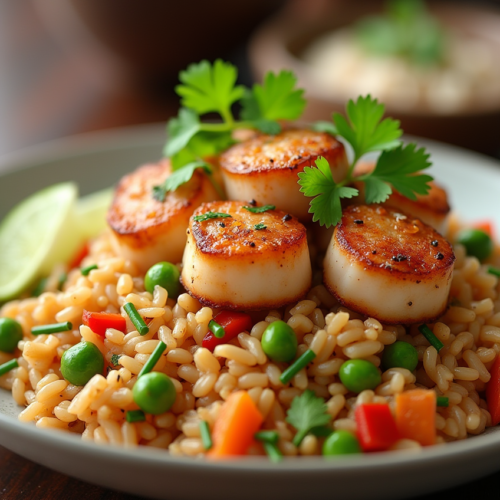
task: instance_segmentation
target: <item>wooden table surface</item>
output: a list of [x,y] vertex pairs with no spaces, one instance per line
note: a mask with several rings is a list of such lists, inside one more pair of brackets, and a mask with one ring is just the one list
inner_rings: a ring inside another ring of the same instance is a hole
[[[176,111],[177,104],[174,100],[140,92],[128,83],[120,85],[119,72],[105,81],[93,78],[77,64],[78,60],[86,60],[89,56],[83,48],[81,53],[68,55],[44,32],[44,28],[31,3],[23,0],[12,2],[0,2],[0,36],[10,36],[10,45],[3,45],[4,51],[0,53],[1,72],[7,77],[0,85],[0,104],[7,103],[0,114],[0,154],[64,135],[87,131],[140,123],[164,121]],[[141,500],[141,497],[133,496],[92,485],[45,468],[21,457],[0,446],[0,499],[8,500]],[[500,476],[500,472],[443,493],[426,496],[427,500],[486,498],[498,498],[498,487]],[[33,69],[33,51],[41,63]]]

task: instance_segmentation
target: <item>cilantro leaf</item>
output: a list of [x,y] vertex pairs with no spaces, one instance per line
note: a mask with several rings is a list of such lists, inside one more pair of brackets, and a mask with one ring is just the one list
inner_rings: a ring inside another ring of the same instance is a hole
[[263,205],[265,206],[257,207],[247,206],[243,206],[244,209],[255,214],[263,213],[270,210],[274,210],[276,208],[275,205]]
[[190,65],[187,70],[181,71],[179,77],[182,84],[175,87],[177,94],[181,96],[181,101],[182,105],[193,110],[199,114],[203,114],[214,111],[219,113],[226,120],[230,114],[231,105],[242,97],[244,92],[244,87],[235,85],[237,77],[237,68],[230,63],[226,63],[218,58],[213,65],[205,59],[199,63]]
[[184,148],[185,148],[190,141],[200,130],[200,122],[198,117],[194,111],[185,108],[181,108],[177,117],[170,120],[167,126],[167,131],[169,139],[164,148],[164,155],[167,157],[172,157]]
[[192,217],[194,221],[198,222],[202,222],[211,219],[220,218],[224,218],[233,217],[229,214],[225,213],[215,212],[210,211],[200,215]]
[[327,407],[323,399],[315,396],[314,392],[310,390],[305,390],[302,395],[294,398],[288,411],[286,421],[292,425],[298,431],[293,440],[293,444],[298,447],[306,435],[313,429],[328,424],[332,418],[327,412]]
[[300,191],[309,197],[314,197],[310,204],[309,212],[313,214],[313,222],[319,221],[320,225],[324,225],[328,228],[333,225],[335,225],[341,220],[342,212],[340,198],[351,198],[358,194],[358,190],[354,188],[348,187],[335,183],[328,161],[324,157],[319,157],[315,162],[317,167],[305,167],[303,172],[298,173],[299,179]]
[[333,113],[333,121],[337,130],[338,135],[346,139],[353,148],[355,156],[354,162],[368,152],[389,149],[393,148],[400,144],[398,140],[402,133],[399,121],[388,118],[382,120],[385,108],[383,104],[379,104],[377,99],[373,99],[369,95],[365,97],[359,97],[356,102],[349,100],[347,107],[347,113],[348,121],[345,117],[338,113]]
[[111,364],[114,366],[118,366],[121,355],[115,354],[114,353],[111,357]]
[[377,203],[381,201],[385,201],[392,191],[386,184],[389,184],[400,193],[404,196],[412,200],[416,200],[416,194],[428,194],[430,187],[427,183],[432,180],[431,176],[417,173],[430,167],[429,155],[424,148],[416,149],[416,144],[410,144],[391,150],[382,152],[373,171],[365,176],[361,176],[360,179],[364,180],[367,188],[366,195],[366,203]]
[[208,174],[212,174],[212,169],[206,162],[200,161],[194,161],[173,172],[165,181],[163,185],[153,187],[153,197],[162,203],[165,199],[166,193],[177,190],[177,188],[186,183],[191,179],[195,171],[200,168],[204,170]]
[[304,90],[295,88],[297,79],[293,73],[289,71],[282,71],[277,74],[270,72],[266,74],[263,85],[255,84],[251,91],[246,92],[242,101],[243,108],[241,114],[243,119],[248,120],[255,120],[263,118],[269,120],[296,120],[301,116],[307,103],[303,97]]
[[315,122],[312,126],[313,130],[317,131],[318,132],[324,132],[329,133],[329,134],[334,136],[338,134],[338,130],[332,122],[322,121],[317,121],[319,122]]
[[257,223],[259,224],[255,224],[254,227],[255,230],[263,230],[267,229],[267,227],[266,225],[262,223]]

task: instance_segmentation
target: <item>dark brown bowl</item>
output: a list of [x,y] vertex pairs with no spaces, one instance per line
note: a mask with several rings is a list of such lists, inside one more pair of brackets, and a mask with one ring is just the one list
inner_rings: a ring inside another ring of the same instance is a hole
[[[308,105],[304,115],[305,120],[329,119],[333,111],[345,111],[345,101],[332,95],[326,96],[317,88],[307,65],[301,58],[300,54],[315,38],[333,30],[350,25],[356,20],[368,14],[380,12],[380,4],[367,1],[323,3],[323,8],[313,11],[307,9],[308,3],[302,2],[303,12],[297,9],[284,11],[278,16],[262,26],[255,32],[249,47],[250,59],[256,78],[260,79],[269,70],[278,70],[284,68],[293,70],[299,78],[299,84],[306,89]],[[387,114],[400,120],[405,133],[426,137],[454,144],[485,153],[494,154],[500,150],[500,103],[496,102],[489,107],[467,109],[459,113],[439,114],[423,109],[416,109],[409,112],[390,108],[390,104],[385,105]],[[451,4],[438,4],[432,6],[432,10],[442,23],[471,37],[480,38],[495,46],[495,50],[500,66],[500,11],[489,8]]]

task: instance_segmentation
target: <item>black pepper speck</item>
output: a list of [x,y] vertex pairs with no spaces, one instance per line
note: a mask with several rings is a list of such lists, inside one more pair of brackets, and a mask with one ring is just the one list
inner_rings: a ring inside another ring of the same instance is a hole
[[256,200],[253,199],[249,201],[249,205],[253,206],[254,208],[256,205]]
[[401,254],[399,254],[395,256],[392,256],[392,260],[398,262],[406,261],[408,258],[405,256]]
[[224,223],[223,222],[219,222],[218,224],[221,228],[225,228],[226,227]]
[[355,222],[355,223],[359,225],[363,224],[365,222],[362,220],[357,219],[353,221]]
[[292,216],[290,214],[286,214],[283,218],[282,220],[285,222],[286,222],[292,219]]
[[439,252],[439,253],[436,254],[435,258],[439,260],[443,260],[444,259],[444,255],[443,254]]
[[377,254],[377,252],[378,251],[374,250],[371,252],[373,255]]
[[412,302],[410,302],[412,301],[408,302],[408,306],[412,306]]
[[255,247],[255,243],[253,242],[251,242],[249,243],[250,247]]
[[432,241],[431,244],[432,246],[437,247],[438,245],[438,241],[436,240]]

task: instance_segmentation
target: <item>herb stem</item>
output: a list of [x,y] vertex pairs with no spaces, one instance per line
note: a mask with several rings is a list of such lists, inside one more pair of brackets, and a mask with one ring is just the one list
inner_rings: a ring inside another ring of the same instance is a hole
[[141,410],[128,410],[126,414],[126,421],[130,423],[139,422],[145,421],[146,419],[144,412]]
[[283,456],[277,445],[269,442],[264,441],[263,446],[270,460],[271,461],[275,463],[279,462],[282,460]]
[[308,349],[291,365],[284,371],[280,377],[280,381],[284,384],[288,383],[297,373],[311,362],[316,356],[315,352],[310,349]]
[[11,360],[1,365],[0,366],[0,376],[2,376],[7,373],[13,369],[18,367],[19,366],[16,358]]
[[149,332],[149,328],[135,307],[132,303],[126,303],[123,307],[125,311],[129,317],[131,321],[136,328],[140,335],[145,335]]
[[147,361],[139,373],[138,378],[152,371],[160,358],[162,354],[165,350],[167,346],[163,341],[160,341]]
[[309,432],[309,429],[303,429],[299,431],[296,434],[293,439],[293,444],[298,448],[305,437]]
[[36,326],[32,327],[31,332],[32,335],[38,335],[47,334],[60,333],[72,330],[72,322],[65,322],[63,323],[59,323],[43,325]]
[[213,447],[213,443],[208,422],[204,420],[202,420],[199,425],[202,443],[205,450],[209,450]]
[[448,407],[449,405],[449,399],[448,397],[440,396],[440,397],[438,396],[436,400],[436,405],[439,407]]
[[418,329],[435,349],[439,352],[443,347],[443,346],[442,342],[438,339],[432,331],[426,324],[423,324],[418,327]]

